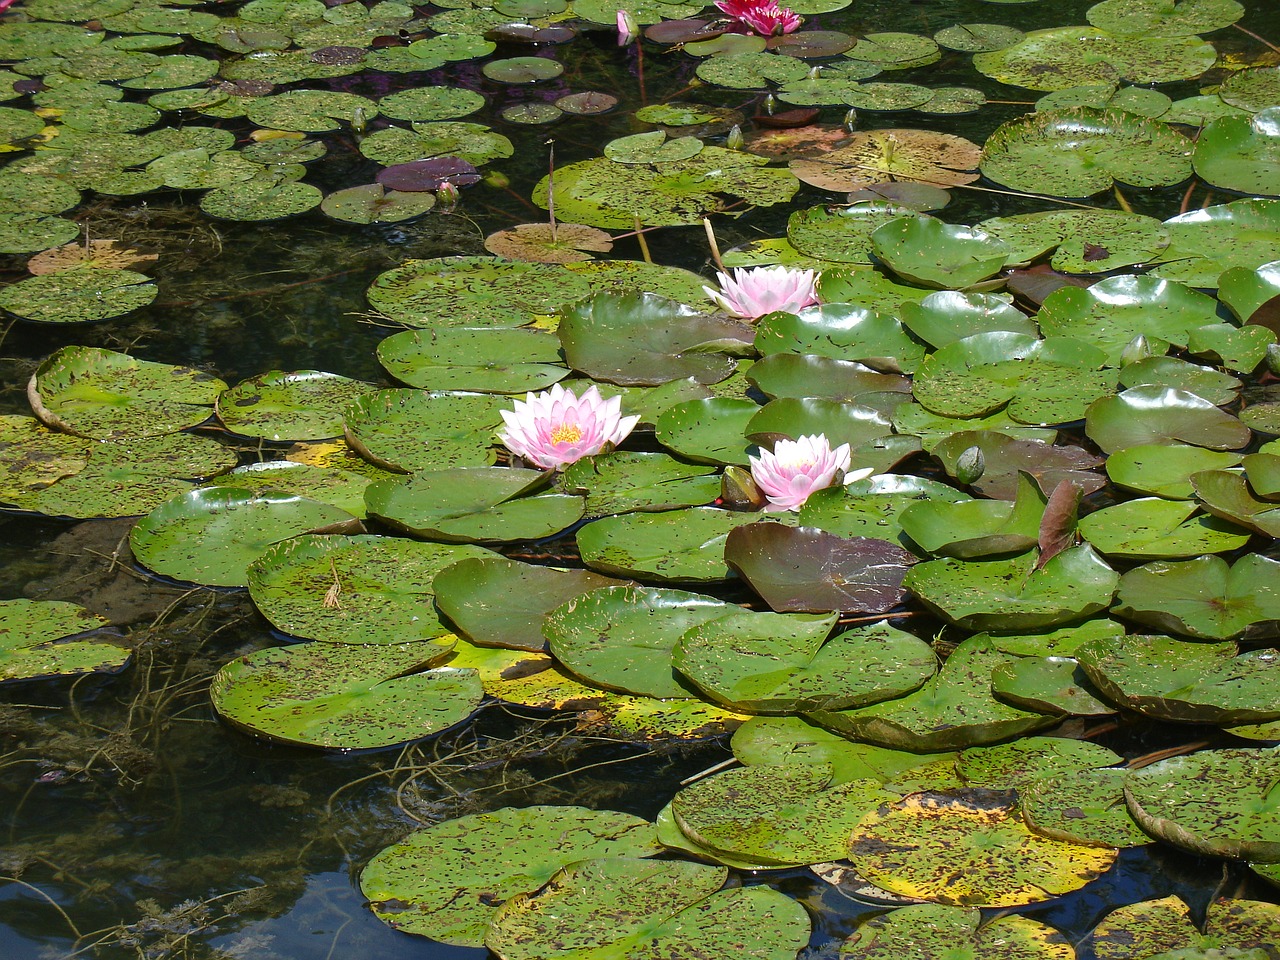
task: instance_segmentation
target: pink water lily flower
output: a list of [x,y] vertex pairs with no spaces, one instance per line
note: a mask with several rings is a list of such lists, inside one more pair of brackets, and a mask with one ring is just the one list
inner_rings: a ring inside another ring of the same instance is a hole
[[723,12],[748,27],[759,35],[768,37],[794,32],[801,24],[801,17],[791,9],[780,6],[777,0],[716,0],[715,6]]
[[703,288],[710,298],[726,312],[745,319],[754,320],[770,312],[779,311],[795,312],[818,302],[815,289],[816,275],[813,270],[790,269],[784,266],[734,268],[732,275],[717,272],[717,280],[721,289],[717,291],[710,287]]
[[617,46],[627,46],[634,42],[640,31],[639,25],[634,15],[628,11],[620,8],[617,12],[616,23],[618,34]]
[[813,492],[840,483],[848,483],[869,475],[873,469],[866,468],[848,473],[851,460],[849,444],[842,444],[833,450],[825,434],[800,436],[797,440],[784,439],[778,440],[772,451],[762,450],[759,456],[749,457],[752,477],[760,491],[765,494],[768,504],[765,509],[769,511],[798,510]]
[[579,398],[574,392],[557,384],[539,394],[527,393],[525,401],[514,400],[514,411],[500,411],[506,427],[498,432],[499,438],[512,453],[544,469],[556,469],[612,448],[626,438],[639,420],[639,416],[622,417],[620,413],[621,399],[617,396],[606,401],[593,384]]

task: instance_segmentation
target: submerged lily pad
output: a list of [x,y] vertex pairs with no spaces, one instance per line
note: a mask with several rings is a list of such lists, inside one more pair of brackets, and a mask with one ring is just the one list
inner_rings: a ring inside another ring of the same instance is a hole
[[[31,277],[6,286],[0,293],[0,307],[24,319],[54,323],[70,323],[102,320],[122,315],[150,304],[157,296],[157,289],[148,276],[130,270],[101,267],[90,267]],[[53,237],[51,246],[60,241]]]
[[107,626],[107,620],[75,604],[65,601],[41,601],[25,599],[0,600],[0,682],[58,676],[69,676],[102,671],[117,671],[125,666],[133,653],[129,648],[118,644],[88,639],[73,640],[68,638]]

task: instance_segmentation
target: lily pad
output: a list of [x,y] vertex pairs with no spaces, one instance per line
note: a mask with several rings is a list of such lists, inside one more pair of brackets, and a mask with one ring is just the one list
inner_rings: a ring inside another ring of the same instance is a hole
[[[157,296],[157,289],[149,277],[131,270],[99,267],[59,271],[53,274],[29,277],[7,286],[0,292],[0,308],[25,319],[49,323],[71,323],[103,320],[125,314],[150,304]],[[63,238],[52,238],[54,246]]]
[[827,640],[834,617],[764,613],[745,613],[720,618],[692,629],[683,636],[673,654],[674,667],[713,700],[736,710],[764,714],[850,709],[908,694],[933,675],[937,660],[927,643],[883,623],[846,632]]
[[1212,185],[1242,192],[1272,196],[1280,195],[1280,187],[1275,184],[1277,170],[1280,166],[1280,108],[1272,106],[1258,112],[1251,117],[1225,116],[1212,120],[1197,138],[1193,162],[1196,172],[1203,180]]
[[1208,470],[1223,470],[1241,463],[1242,455],[1234,452],[1221,452],[1183,444],[1141,444],[1116,451],[1106,461],[1107,473],[1113,482],[1127,489],[1168,499],[1190,500],[1197,495],[1191,481],[1192,474]]
[[1019,787],[1019,805],[1024,820],[1033,832],[1047,837],[1085,845],[1118,848],[1140,846],[1150,842],[1150,837],[1133,821],[1124,803],[1125,770],[1113,768],[1077,772],[1068,777],[1046,777],[1033,780]]
[[343,430],[343,409],[366,392],[372,392],[373,386],[333,374],[316,371],[272,371],[242,382],[219,395],[216,409],[220,420],[233,432],[274,441],[318,439],[339,436]]
[[1036,629],[1088,616],[1108,608],[1120,577],[1087,544],[1066,549],[1039,567],[1036,550],[1008,559],[964,562],[946,558],[921,563],[909,572],[903,584],[929,608],[949,622],[969,629],[986,630]]
[[967,139],[951,134],[905,128],[854,133],[844,146],[815,158],[794,160],[789,165],[793,174],[805,182],[822,189],[837,191],[850,191],[877,184],[900,181],[918,181],[937,186],[970,184],[980,176],[975,170],[981,157],[981,147]]
[[475,671],[431,666],[448,655],[448,648],[430,642],[392,645],[304,644],[287,648],[262,650],[226,663],[211,683],[210,697],[218,714],[234,725],[266,739],[299,745],[335,749],[384,747],[437,733],[466,719],[479,706],[483,693]]
[[1170,960],[1217,955],[1252,960],[1266,953],[1273,945],[1277,911],[1274,904],[1245,900],[1221,899],[1208,904],[1202,932],[1193,920],[1189,906],[1176,896],[1124,905],[1111,912],[1101,920],[1085,942],[1085,949],[1092,950],[1100,960],[1127,960],[1136,953]]
[[724,544],[731,531],[742,524],[754,522],[757,516],[711,507],[694,507],[653,513],[635,513],[604,517],[579,528],[577,538],[583,562],[592,569],[624,577],[636,577],[663,582],[711,583],[728,579],[733,573],[724,563]]
[[[542,627],[545,616],[565,602],[600,587],[622,585],[619,581],[584,570],[561,570],[485,555],[461,559],[436,573],[431,586],[437,607],[466,638],[478,645],[542,652],[547,646]],[[466,550],[470,548],[436,548],[452,550]]]
[[1160,839],[1203,856],[1227,857],[1271,863],[1280,861],[1280,820],[1277,816],[1274,786],[1280,774],[1280,752],[1274,749],[1242,750],[1210,750],[1164,760],[1130,772],[1125,791],[1130,812],[1143,829]]
[[891,960],[910,955],[911,951],[926,951],[929,955],[962,957],[968,960],[1005,960],[1016,957],[1035,957],[1044,960],[1074,960],[1075,952],[1070,942],[1055,929],[1030,918],[1014,915],[1001,916],[980,925],[980,914],[976,909],[930,904],[909,905],[872,919],[858,928],[841,947],[840,957],[864,960]]
[[526,495],[548,480],[548,475],[536,470],[480,466],[465,466],[417,473],[407,479],[379,480],[366,489],[366,506],[370,515],[419,537],[449,542],[496,542],[533,540],[552,535],[576,523],[584,513],[584,502],[581,497],[559,494]]
[[754,333],[748,325],[726,318],[710,316],[675,301],[649,293],[616,294],[604,292],[565,308],[557,331],[569,365],[595,379],[626,385],[654,385],[690,377],[702,383],[714,383],[729,377],[737,367],[731,355],[744,353]]
[[996,700],[991,693],[991,672],[1014,658],[997,650],[989,641],[972,638],[959,644],[936,675],[916,691],[905,696],[853,710],[808,712],[807,717],[844,737],[901,750],[922,751],[953,750],[1015,737],[1054,723],[1051,716],[1019,709]]
[[1170,245],[1152,273],[1156,276],[1180,281],[1190,286],[1214,288],[1223,271],[1236,267],[1254,269],[1260,264],[1280,259],[1280,199],[1252,198],[1190,211],[1164,221],[1171,235]]
[[1280,662],[1273,651],[1261,650],[1237,655],[1236,644],[1194,642],[1159,636],[1129,636],[1093,640],[1078,649],[1077,658],[1090,679],[1107,698],[1121,706],[1158,719],[1228,725],[1266,722],[1280,718],[1280,706],[1272,695]]
[[1129,559],[1177,559],[1213,553],[1223,553],[1243,547],[1251,536],[1250,532],[1218,518],[1198,513],[1199,505],[1192,502],[1149,498],[1142,498],[1115,504],[1090,514],[1082,519],[1079,527],[1081,535],[1104,555]]
[[671,589],[621,586],[601,588],[567,602],[548,614],[543,631],[557,660],[576,675],[595,686],[651,697],[680,699],[692,696],[679,680],[671,664],[671,653],[682,635],[692,627],[737,611],[737,607],[705,596]]
[[461,946],[480,947],[499,906],[511,896],[540,889],[564,864],[599,856],[644,857],[661,851],[651,824],[633,815],[609,811],[594,811],[578,806],[532,806],[524,808],[504,807],[494,811],[458,818],[420,830],[378,853],[360,874],[361,891],[377,916],[398,930]]
[[460,390],[512,394],[545,389],[571,373],[561,362],[559,339],[552,334],[532,329],[491,327],[442,327],[403,331],[380,342],[377,349],[378,360],[394,377],[411,386],[431,390]]
[[[613,858],[581,861],[566,867],[536,893],[515,895],[501,907],[484,942],[502,960],[552,960],[595,948],[602,954],[700,955],[711,960],[731,960],[742,956],[783,957],[798,951],[808,940],[811,922],[801,905],[766,886],[719,888],[727,876],[726,869],[683,861],[651,861]],[[558,950],[548,944],[564,944]]]
[[359,398],[344,411],[345,439],[359,454],[375,464],[391,470],[427,470],[492,464],[496,458],[495,432],[502,422],[499,410],[511,403],[506,397],[452,392],[431,392],[412,390],[381,390]]
[[983,174],[1010,189],[1064,197],[1088,196],[1111,187],[1118,181],[1140,187],[1166,186],[1180,182],[1191,174],[1191,142],[1165,125],[1124,111],[1077,108],[1038,112],[1003,124],[986,141],[980,166]]
[[138,561],[164,577],[215,586],[245,586],[248,582],[247,567],[268,547],[287,538],[353,519],[351,515],[333,506],[295,496],[230,487],[199,488],[165,502],[139,521],[130,532],[130,545]]
[[1280,619],[1280,562],[1258,554],[1250,554],[1230,565],[1223,558],[1207,556],[1180,562],[1153,562],[1126,572],[1118,584],[1116,614],[1154,625],[1169,632],[1208,639],[1226,639],[1241,636],[1251,625],[1264,625]]
[[37,416],[52,426],[77,435],[100,439],[151,436],[174,432],[204,421],[212,412],[212,404],[227,385],[209,374],[193,368],[139,360],[122,353],[91,347],[67,346],[43,360],[28,386],[28,397]]
[[563,491],[587,495],[587,515],[598,516],[636,511],[663,511],[680,507],[705,505],[718,498],[722,480],[713,466],[684,463],[662,453],[614,452],[584,459],[568,467],[562,476],[560,486]]
[[830,303],[819,306],[807,307],[794,314],[780,311],[761,317],[755,333],[755,348],[765,356],[782,353],[827,357],[833,359],[863,362],[874,368],[890,372],[910,373],[916,369],[925,354],[925,348],[892,315],[852,303]]
[[1111,452],[1142,444],[1166,444],[1185,443],[1217,450],[1235,450],[1244,447],[1253,436],[1248,427],[1207,400],[1187,391],[1151,385],[1130,388],[1117,395],[1097,399],[1087,408],[1085,432],[1103,451]]
[[924,286],[946,289],[961,289],[994,276],[1006,262],[1008,251],[1003,242],[977,229],[949,224],[928,216],[898,217],[871,233],[871,247],[877,258],[902,278]]
[[1226,470],[1209,470],[1191,475],[1191,483],[1197,496],[1207,510],[1216,516],[1235,523],[1270,537],[1280,536],[1280,505],[1271,500],[1258,497],[1251,488],[1247,478],[1239,473]]
[[129,647],[94,639],[68,639],[107,626],[109,621],[71,602],[12,599],[0,601],[0,682],[121,670],[133,654]]
[[1026,828],[1006,794],[970,790],[917,794],[883,806],[865,818],[853,831],[849,857],[861,875],[891,892],[957,906],[1014,906],[1039,902],[1076,889],[1108,870],[1115,859],[1115,851],[1039,837]]

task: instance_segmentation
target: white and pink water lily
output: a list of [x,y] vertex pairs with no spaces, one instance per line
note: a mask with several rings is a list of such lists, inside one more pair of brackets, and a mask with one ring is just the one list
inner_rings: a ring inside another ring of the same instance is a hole
[[514,400],[514,411],[500,411],[506,427],[498,431],[499,438],[512,453],[543,469],[556,469],[613,448],[629,435],[639,420],[639,416],[621,416],[621,397],[605,400],[594,385],[579,396],[557,384],[539,394],[527,393],[525,401]]
[[729,274],[717,272],[718,290],[708,286],[703,288],[710,298],[724,311],[744,319],[753,320],[775,311],[795,312],[818,302],[815,287],[817,277],[815,271],[795,269],[782,266],[736,268]]
[[800,436],[797,440],[784,439],[778,440],[772,451],[762,450],[759,456],[749,456],[752,477],[757,487],[767,498],[766,511],[796,510],[816,491],[840,483],[849,483],[872,474],[871,467],[850,472],[851,455],[849,444],[842,444],[833,450],[825,434]]

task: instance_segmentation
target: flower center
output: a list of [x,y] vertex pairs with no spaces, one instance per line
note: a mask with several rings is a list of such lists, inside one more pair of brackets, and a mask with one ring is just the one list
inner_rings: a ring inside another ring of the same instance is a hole
[[583,432],[577,424],[563,423],[555,428],[551,433],[550,437],[553,444],[570,443],[576,443],[582,438]]

